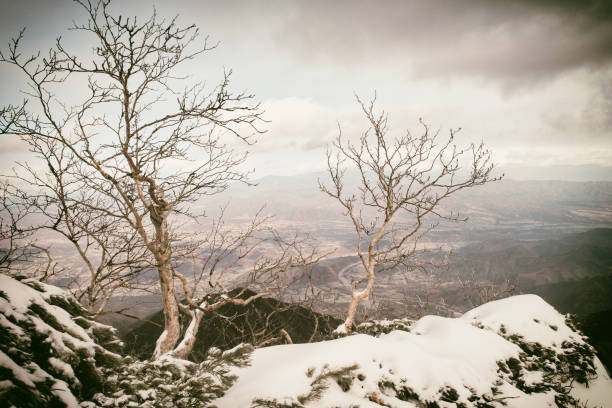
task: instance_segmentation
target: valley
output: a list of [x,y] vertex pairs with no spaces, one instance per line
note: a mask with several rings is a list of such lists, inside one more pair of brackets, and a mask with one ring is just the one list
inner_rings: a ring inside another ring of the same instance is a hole
[[[599,182],[593,183],[504,180],[475,190],[469,194],[458,194],[448,206],[470,218],[466,223],[442,224],[419,244],[429,251],[422,254],[423,260],[439,259],[450,250],[449,264],[443,267],[406,271],[399,270],[386,272],[378,277],[372,298],[368,305],[360,309],[360,317],[417,317],[432,313],[455,315],[493,298],[517,293],[536,293],[564,313],[588,314],[612,309],[612,253],[610,231],[612,224],[612,183]],[[352,228],[335,204],[317,191],[316,181],[322,173],[288,177],[271,177],[259,180],[256,187],[236,186],[224,196],[216,197],[206,207],[212,209],[228,203],[225,215],[228,226],[245,224],[248,215],[266,204],[267,213],[276,215],[271,224],[279,231],[308,235],[321,252],[331,252],[328,256],[309,269],[292,272],[293,284],[286,293],[287,297],[299,297],[310,283],[320,292],[317,310],[342,318],[350,293],[350,281],[360,273],[354,250],[355,241]],[[160,299],[152,293],[141,296],[123,296],[112,299],[111,309],[128,309],[132,317],[144,318],[161,307]],[[122,332],[135,323],[136,319],[111,314],[101,317],[104,322],[116,324]],[[227,276],[228,284],[240,287],[244,272],[237,270]],[[197,269],[198,265],[189,261],[179,267],[184,271]]]

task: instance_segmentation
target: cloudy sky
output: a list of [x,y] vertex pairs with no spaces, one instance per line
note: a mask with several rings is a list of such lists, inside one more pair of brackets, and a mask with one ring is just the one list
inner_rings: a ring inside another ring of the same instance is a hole
[[[224,68],[232,68],[234,89],[252,91],[265,107],[268,131],[254,148],[249,161],[259,177],[268,174],[294,174],[324,168],[324,148],[338,132],[338,122],[346,134],[358,134],[364,127],[354,95],[367,99],[377,93],[378,106],[389,112],[391,131],[416,131],[419,117],[443,132],[461,126],[463,141],[485,142],[494,152],[495,160],[510,178],[612,179],[612,1],[545,1],[446,0],[412,1],[162,1],[115,1],[113,8],[124,15],[148,16],[155,5],[160,15],[171,17],[178,13],[181,23],[198,25],[219,47],[197,61],[190,69],[196,79],[218,80]],[[2,44],[26,25],[26,47],[45,49],[52,45],[56,36],[71,37],[66,30],[72,20],[81,21],[84,15],[70,0],[24,0],[4,3],[0,24]],[[15,71],[0,65],[1,105],[19,101],[19,77]],[[4,170],[12,159],[26,157],[20,145],[7,137],[0,137],[0,167]]]

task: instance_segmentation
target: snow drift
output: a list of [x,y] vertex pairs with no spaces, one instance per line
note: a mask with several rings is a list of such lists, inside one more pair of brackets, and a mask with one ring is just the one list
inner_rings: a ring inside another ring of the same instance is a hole
[[[485,304],[458,318],[427,316],[414,323],[408,330],[395,330],[377,337],[360,334],[320,343],[276,346],[254,351],[251,367],[234,370],[240,378],[216,404],[219,408],[252,407],[480,407],[537,407],[612,406],[612,382],[591,348],[566,318],[536,295],[521,295]],[[384,326],[391,322],[381,322],[385,333]]]

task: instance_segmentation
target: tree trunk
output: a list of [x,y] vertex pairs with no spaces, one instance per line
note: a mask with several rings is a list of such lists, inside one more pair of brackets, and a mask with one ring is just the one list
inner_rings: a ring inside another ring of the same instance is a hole
[[165,325],[165,329],[156,342],[156,346],[153,355],[153,359],[157,359],[162,355],[172,350],[178,341],[180,336],[180,319],[174,284],[174,278],[171,263],[171,251],[169,245],[169,241],[167,225],[167,220],[155,216],[155,212],[151,212],[151,219],[154,225],[156,234],[156,242],[154,254],[157,262],[157,266],[160,283],[163,305]]
[[351,303],[350,303],[346,319],[344,323],[344,326],[346,333],[351,333],[353,328],[354,324],[355,315],[358,304],[363,301],[368,299],[373,287],[374,282],[375,278],[374,269],[374,264],[371,262],[367,270],[368,274],[368,281],[366,286],[363,290],[359,292],[355,292],[353,287]]
[[196,340],[199,327],[202,318],[204,314],[203,310],[197,309],[190,311],[191,317],[191,321],[179,345],[172,351],[171,355],[176,358],[183,359],[187,359],[192,350]]
[[177,303],[172,272],[169,261],[164,264],[158,266],[158,271],[162,295],[164,315],[165,329],[157,341],[153,357],[155,359],[173,349],[180,337],[180,324],[178,303]]

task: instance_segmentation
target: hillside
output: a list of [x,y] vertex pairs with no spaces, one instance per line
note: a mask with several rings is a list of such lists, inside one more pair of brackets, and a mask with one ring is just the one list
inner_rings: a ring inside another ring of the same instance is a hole
[[305,344],[285,344],[253,350],[251,346],[241,345],[224,352],[210,347],[200,364],[165,356],[153,361],[140,361],[124,356],[118,348],[120,344],[113,329],[92,321],[71,295],[58,288],[30,280],[19,280],[0,274],[0,406],[32,408],[45,407],[93,408],[106,407],[208,407],[247,408],[352,407],[495,407],[501,404],[510,407],[611,407],[612,381],[584,338],[565,317],[535,295],[517,296],[485,304],[457,318],[427,316],[414,323],[408,320],[371,322],[360,325],[355,335]]
[[[207,312],[200,323],[200,329],[190,359],[194,361],[202,361],[210,347],[215,347],[225,350],[231,349],[242,343],[250,343],[256,345],[263,343],[270,344],[284,343],[286,340],[279,330],[284,329],[295,343],[304,343],[310,341],[318,341],[328,335],[340,324],[340,320],[333,317],[314,312],[304,307],[283,302],[270,298],[258,298],[246,306],[227,304],[214,312]],[[153,351],[156,340],[162,332],[163,315],[161,310],[148,317],[140,324],[123,336],[126,346],[126,351],[138,358],[149,358]],[[247,298],[255,293],[246,289],[242,297]]]
[[[558,239],[552,239],[531,241],[499,238],[474,242],[455,250],[451,256],[449,266],[438,270],[430,268],[431,275],[417,271],[379,274],[375,293],[378,304],[384,311],[383,316],[371,309],[362,312],[374,317],[392,317],[409,316],[416,318],[428,313],[442,313],[446,315],[463,312],[491,298],[480,298],[484,287],[494,288],[493,292],[509,283],[515,290],[504,295],[524,293],[538,294],[561,312],[582,315],[612,309],[612,228],[598,228],[579,233],[567,234]],[[309,283],[305,276],[310,276],[314,285],[336,295],[332,302],[314,305],[319,312],[335,315],[344,310],[342,304],[348,300],[351,280],[360,273],[357,258],[353,256],[340,256],[325,259],[312,266],[306,275],[300,270],[294,272],[294,293],[301,293]],[[161,307],[161,298],[152,295],[138,297],[123,297],[111,300],[109,308],[126,308],[133,315],[159,323],[161,319],[150,316]],[[135,319],[110,314],[102,316],[103,323],[114,325],[124,335],[134,328]],[[418,300],[428,298],[430,303],[426,308]],[[157,331],[152,327],[151,335],[156,335]],[[461,285],[461,281],[467,284],[467,288]],[[301,273],[304,279],[297,279]]]
[[113,328],[95,322],[70,294],[56,287],[28,279],[22,281],[0,273],[0,407],[23,408],[45,408],[158,407],[208,407],[210,401],[222,395],[236,379],[228,374],[230,364],[235,367],[247,364],[252,347],[243,345],[222,353],[218,350],[211,350],[200,365],[166,356],[152,362],[135,360],[122,354],[122,344]]
[[[221,408],[240,407],[363,407],[494,407],[502,405],[509,407],[573,407],[581,401],[589,406],[612,407],[612,382],[601,364],[596,358],[589,364],[591,349],[566,323],[566,319],[536,295],[523,295],[489,303],[472,310],[459,318],[425,317],[416,322],[408,329],[392,331],[377,337],[361,334],[315,344],[273,346],[255,351],[251,366],[233,371],[240,377],[236,384],[220,399],[214,402]],[[569,390],[563,386],[572,377],[575,385]]]
[[589,338],[589,343],[596,348],[598,357],[607,368],[609,373],[612,373],[612,327],[609,322],[612,322],[612,310],[608,310],[576,317],[579,329]]
[[457,251],[451,259],[450,271],[457,277],[464,279],[474,277],[479,280],[496,284],[508,281],[515,285],[518,293],[536,293],[564,313],[588,314],[612,308],[612,229],[599,228],[579,233],[569,234],[560,239],[531,241],[503,240],[485,241],[469,245]]
[[[474,242],[453,251],[449,259],[449,264],[440,268],[428,265],[427,272],[398,270],[382,273],[377,278],[376,295],[393,316],[406,315],[419,316],[423,313],[433,313],[434,309],[425,310],[414,300],[428,298],[431,305],[445,305],[449,314],[465,311],[491,299],[492,294],[512,288],[513,292],[506,292],[506,296],[512,293],[531,293],[538,294],[563,313],[586,314],[612,309],[612,229],[601,228],[573,234],[567,234],[559,239],[537,240],[533,241],[499,238]],[[355,279],[361,272],[356,257],[339,257],[322,262],[321,266],[313,271],[314,282],[322,287],[333,288],[348,297],[349,280]],[[422,263],[441,257],[440,253],[423,254]]]

